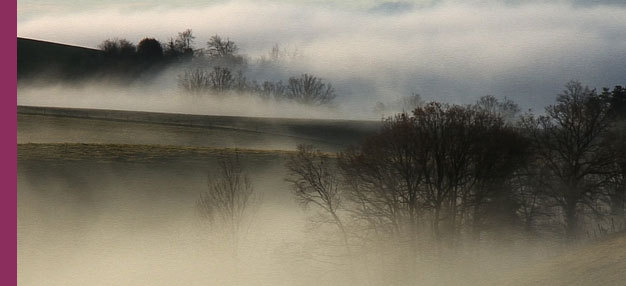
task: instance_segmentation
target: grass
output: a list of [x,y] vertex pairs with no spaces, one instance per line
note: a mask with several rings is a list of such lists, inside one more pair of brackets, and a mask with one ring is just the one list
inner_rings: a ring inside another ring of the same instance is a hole
[[514,285],[518,286],[541,285],[582,285],[626,285],[626,232],[614,234],[601,240],[588,242],[578,245],[572,245],[571,249],[558,256],[546,259],[536,264],[528,265],[513,272],[496,274],[501,278],[488,285]]
[[73,143],[28,143],[17,145],[17,155],[18,161],[29,160],[60,161],[96,161],[101,162],[114,161],[145,162],[175,160],[204,160],[211,158],[231,155],[237,153],[245,157],[287,157],[293,151],[275,150],[263,150],[228,148],[203,147],[187,146],[159,145],[117,144],[95,144]]
[[343,150],[351,145],[356,145],[379,130],[381,122],[373,121],[324,120],[293,119],[198,115],[128,111],[86,109],[18,106],[18,143],[93,143],[204,146],[224,148],[231,148],[275,150],[294,150],[298,144],[312,145],[323,151],[334,152]]

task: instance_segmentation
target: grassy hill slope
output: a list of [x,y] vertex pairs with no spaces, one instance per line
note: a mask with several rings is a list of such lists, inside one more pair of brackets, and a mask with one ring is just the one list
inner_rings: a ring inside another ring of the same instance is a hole
[[188,146],[205,146],[223,148],[237,148],[271,150],[293,150],[299,144],[310,144],[325,151],[341,151],[349,145],[357,144],[366,137],[378,131],[381,122],[374,121],[335,120],[243,117],[235,116],[218,116],[126,111],[108,110],[18,106],[18,143],[76,143],[121,144],[171,145]]

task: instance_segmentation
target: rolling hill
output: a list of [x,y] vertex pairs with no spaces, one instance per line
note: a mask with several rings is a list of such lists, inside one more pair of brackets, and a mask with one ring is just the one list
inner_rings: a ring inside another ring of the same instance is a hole
[[333,152],[342,150],[350,145],[357,144],[366,137],[376,132],[380,126],[380,122],[372,121],[304,119],[198,115],[112,110],[44,107],[18,106],[18,143],[79,143],[114,144],[168,145],[271,150],[294,150],[297,144],[309,144],[325,151]]
[[99,69],[104,66],[105,60],[104,53],[99,50],[38,40],[17,37],[17,71],[18,81],[36,76],[42,73],[49,75],[65,78],[70,78],[84,75],[85,71],[94,71]]

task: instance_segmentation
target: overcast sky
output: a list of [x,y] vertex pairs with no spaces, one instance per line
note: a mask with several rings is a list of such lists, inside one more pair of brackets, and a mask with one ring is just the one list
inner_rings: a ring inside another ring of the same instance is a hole
[[626,83],[626,0],[585,1],[581,0],[545,1],[538,0],[466,1],[405,1],[401,2],[308,0],[256,1],[71,1],[18,1],[18,36],[95,47],[104,39],[118,37],[136,42],[145,37],[166,40],[187,28],[193,29],[199,47],[212,35],[218,34],[229,37],[240,45],[242,52],[252,57],[265,53],[276,43],[299,50],[304,56],[297,69],[302,72],[310,72],[332,81],[346,102],[357,101],[368,105],[416,92],[426,98],[457,103],[468,103],[485,94],[512,98],[525,108],[541,109],[552,101],[568,80],[578,80],[594,88]]

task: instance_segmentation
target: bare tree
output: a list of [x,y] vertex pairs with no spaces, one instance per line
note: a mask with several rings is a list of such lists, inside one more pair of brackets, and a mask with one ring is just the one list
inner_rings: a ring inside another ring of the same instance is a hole
[[98,47],[103,51],[104,51],[105,55],[115,57],[124,57],[126,58],[134,56],[136,52],[136,48],[134,44],[129,41],[125,39],[120,39],[116,38],[114,39],[108,39],[102,42]]
[[612,219],[616,219],[622,225],[617,227],[622,228],[626,228],[626,88],[619,85],[612,89],[604,88],[601,97],[610,104],[610,115],[615,123],[611,130],[608,142],[615,160],[615,168],[616,172],[614,177],[610,181],[610,185],[607,189],[609,203],[611,210]]
[[176,49],[183,54],[193,54],[193,45],[195,37],[192,33],[192,29],[186,29],[185,31],[178,33],[178,35],[174,42]]
[[602,187],[613,172],[613,156],[606,147],[605,138],[610,128],[609,105],[597,95],[595,91],[583,86],[578,82],[568,82],[564,91],[557,99],[557,104],[546,107],[546,115],[535,117],[526,117],[523,122],[527,129],[533,143],[535,152],[540,162],[546,166],[545,170],[549,171],[550,180],[544,182],[546,192],[562,210],[564,220],[566,237],[575,238],[580,229],[579,222],[583,209],[598,212],[597,202],[602,195]]
[[496,211],[514,215],[515,209],[506,210],[496,208],[495,201],[503,202],[510,201],[510,192],[505,188],[516,170],[524,163],[526,143],[512,126],[506,125],[501,116],[474,107],[430,103],[416,108],[412,115],[402,113],[384,121],[381,131],[358,147],[343,153],[340,162],[348,183],[351,188],[351,199],[358,217],[378,231],[382,230],[398,236],[407,236],[412,242],[416,242],[422,221],[428,220],[433,235],[438,242],[444,238],[451,242],[458,236],[461,226],[473,226],[475,234],[479,232],[487,221],[484,213]]
[[546,181],[540,177],[547,172],[534,164],[530,163],[515,172],[510,182],[514,199],[518,206],[516,212],[522,224],[524,232],[528,235],[535,236],[538,230],[539,219],[549,217],[552,213],[549,206],[548,198],[545,194],[543,187],[540,181]]
[[232,68],[240,66],[245,65],[246,59],[242,56],[238,54],[239,49],[235,42],[234,42],[229,39],[224,39],[218,35],[216,35],[211,37],[207,43],[207,47],[206,54],[210,62],[214,65],[223,66],[227,66]]
[[174,59],[180,59],[181,57],[190,58],[194,55],[194,45],[193,47],[195,37],[193,34],[191,29],[186,29],[185,31],[179,32],[176,38],[170,38],[167,42],[163,44],[163,52],[164,56]]
[[419,198],[419,184],[421,180],[422,172],[416,160],[419,146],[414,127],[414,119],[405,113],[384,120],[380,133],[367,139],[364,143],[357,147],[353,147],[340,155],[340,164],[346,182],[349,187],[352,212],[357,222],[366,230],[383,239],[391,238],[396,239],[408,238],[410,242],[414,247],[421,213],[421,202]]
[[298,145],[296,153],[290,156],[286,164],[289,174],[286,180],[292,184],[294,193],[301,204],[305,207],[314,206],[319,210],[321,215],[329,216],[328,222],[336,226],[341,234],[341,238],[348,253],[350,255],[350,248],[348,240],[348,234],[339,213],[343,206],[343,199],[340,186],[340,178],[335,168],[333,167],[329,157],[318,150],[314,150],[312,146]]
[[491,95],[487,95],[480,98],[474,106],[481,111],[493,114],[497,116],[502,117],[505,121],[510,123],[516,120],[520,112],[520,108],[518,104],[507,98],[502,99],[504,100],[499,100],[495,97]]
[[299,77],[293,77],[289,78],[286,90],[287,90],[285,95],[288,99],[296,101],[296,102],[308,105],[323,105],[331,103],[336,96],[335,92],[331,84],[324,83],[320,78],[307,74],[304,74]]
[[214,67],[213,70],[208,76],[208,80],[210,85],[211,90],[216,92],[221,93],[231,90],[235,85],[237,83],[236,79],[232,73],[228,68],[218,67]]
[[262,98],[267,100],[272,99],[279,100],[283,98],[286,91],[286,88],[282,82],[282,81],[275,82],[269,81],[264,81],[262,85],[257,88],[257,91]]
[[194,69],[192,70],[186,70],[183,74],[178,76],[178,84],[185,92],[196,95],[206,94],[211,88],[211,78],[210,74],[205,71],[201,69]]
[[473,109],[473,121],[467,123],[472,127],[471,135],[472,139],[470,147],[471,153],[471,171],[468,186],[470,191],[462,199],[464,203],[462,213],[466,222],[471,222],[474,239],[478,241],[481,233],[499,228],[515,227],[518,222],[517,213],[520,206],[513,192],[515,185],[515,175],[525,168],[528,162],[529,152],[529,142],[513,125],[507,125],[503,114],[479,109]]
[[241,165],[238,154],[233,155],[219,160],[218,164],[219,168],[217,172],[209,175],[208,180],[208,190],[202,193],[196,203],[197,209],[200,215],[204,218],[213,226],[219,228],[225,228],[236,243],[246,219],[255,209],[258,203],[259,199],[254,193],[254,189],[248,177],[244,172]]
[[460,213],[468,202],[469,192],[473,177],[473,164],[475,133],[475,124],[476,114],[469,109],[458,106],[452,106],[435,103],[430,103],[414,111],[417,133],[417,137],[421,139],[423,151],[419,152],[418,160],[422,166],[423,174],[424,206],[432,212],[432,230],[436,239],[446,238],[452,243],[457,233],[461,218]]
[[218,35],[213,35],[207,43],[208,50],[207,50],[209,57],[222,57],[233,56],[238,52],[238,48],[236,44],[228,38],[224,40]]
[[197,95],[206,94],[213,92],[218,94],[230,91],[235,89],[242,91],[247,88],[247,83],[245,78],[242,73],[238,73],[235,77],[229,69],[220,67],[214,67],[212,71],[208,72],[202,69],[197,69],[187,70],[184,74],[179,76],[178,81],[179,86],[186,92]]

